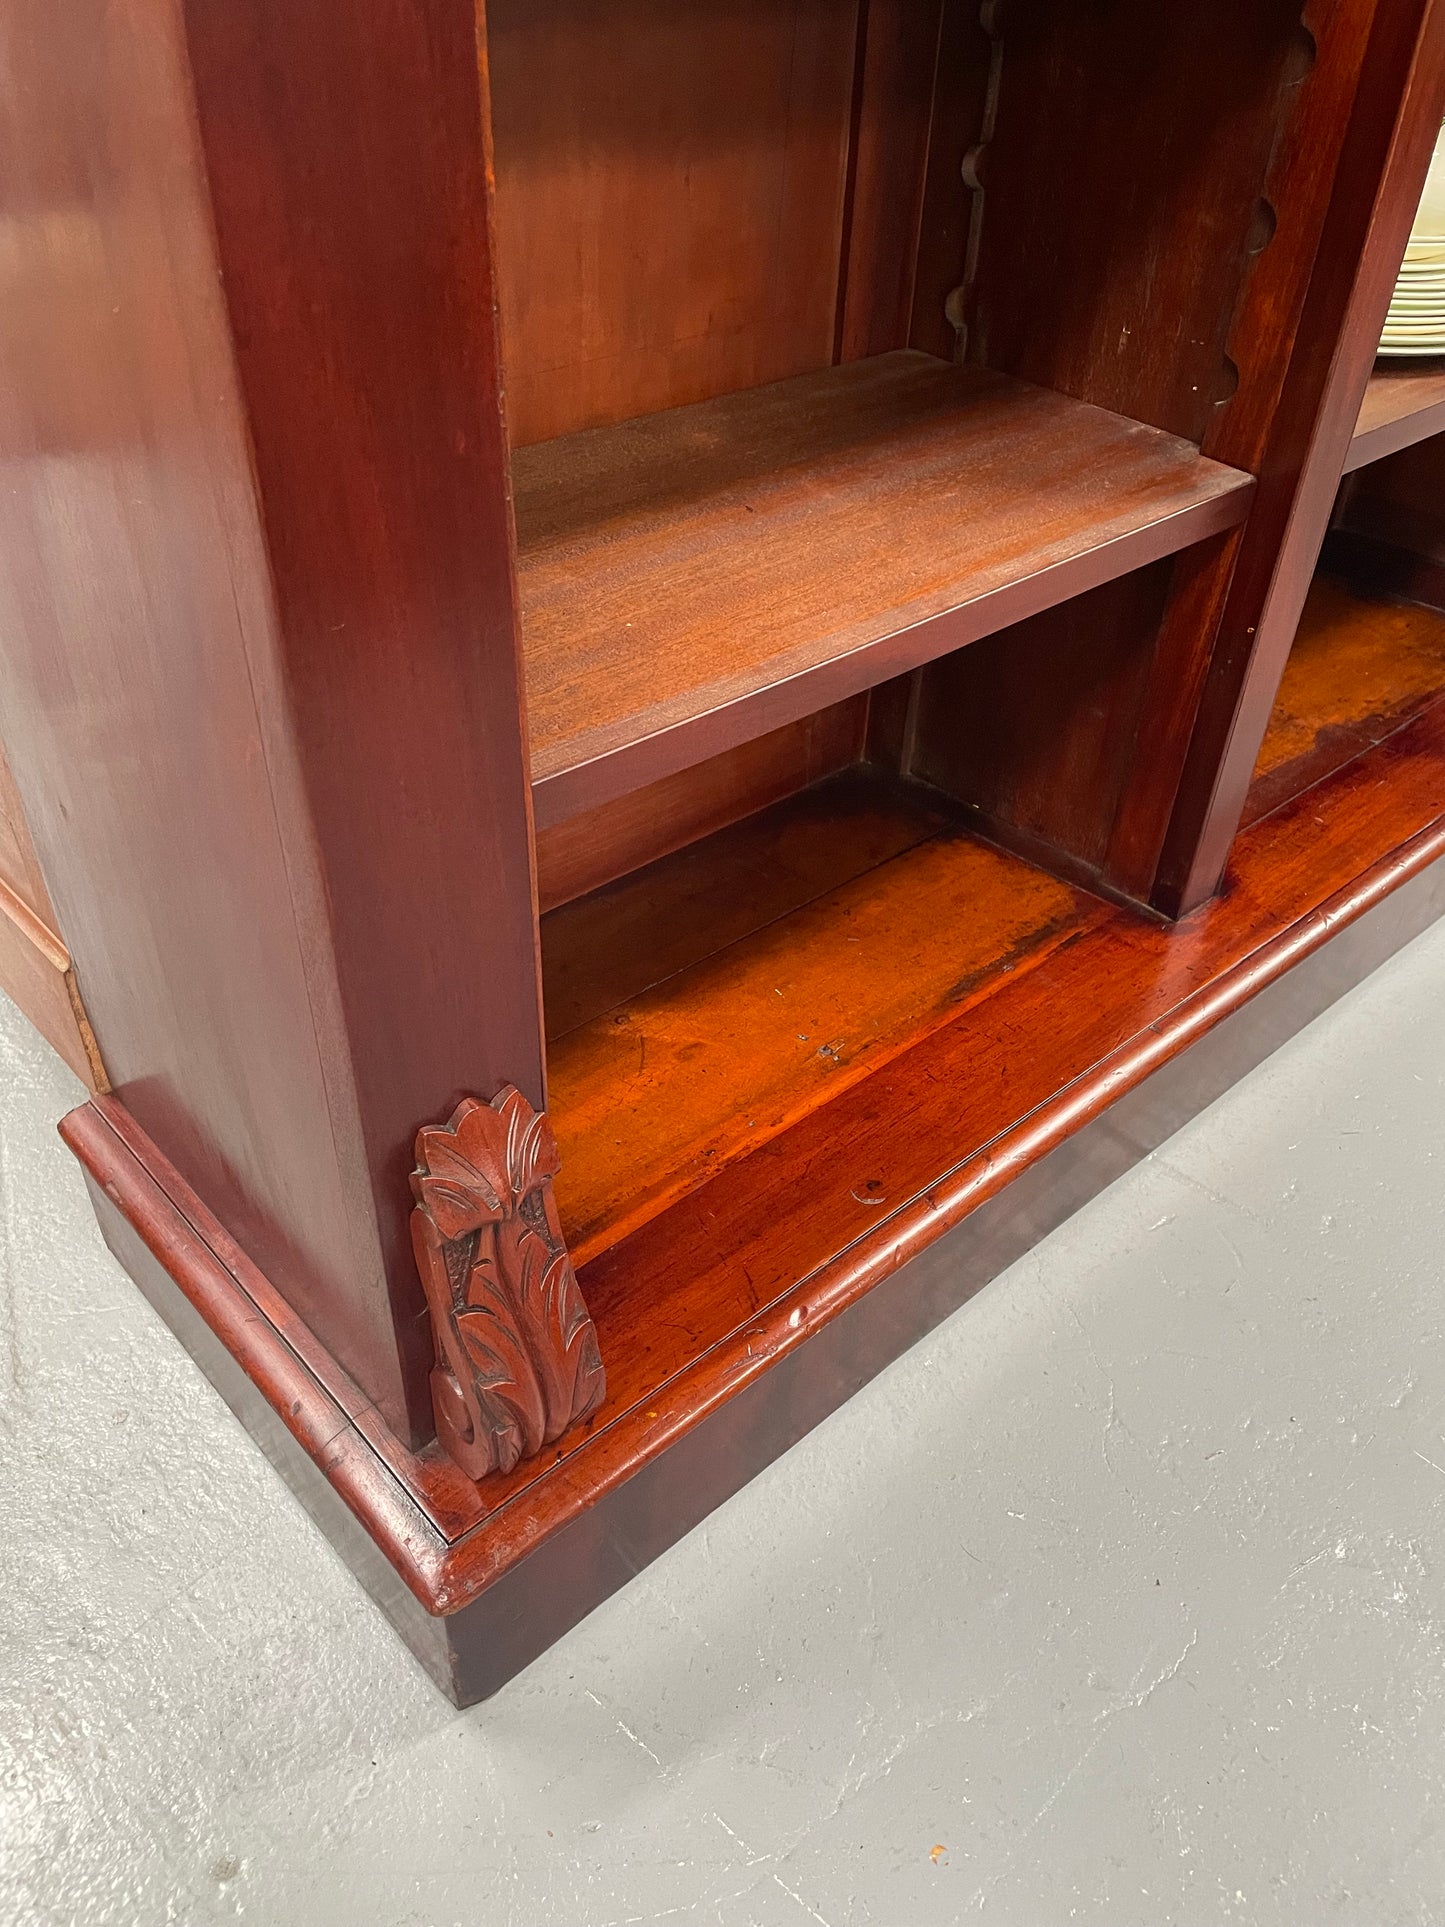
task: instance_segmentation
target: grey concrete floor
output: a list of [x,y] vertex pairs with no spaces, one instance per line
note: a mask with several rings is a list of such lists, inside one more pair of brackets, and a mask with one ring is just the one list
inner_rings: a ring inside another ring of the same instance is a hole
[[0,1919],[7,1923],[271,1923],[309,1927],[598,1927],[664,1921],[759,1927],[1212,1923],[1437,1923],[1445,1919],[1445,1360],[1441,1340],[1445,926],[1422,940],[1009,1273],[488,1705],[458,1716],[432,1690],[269,1468],[103,1249],[54,1123],[78,1088],[8,1006],[0,1014],[0,1598]]

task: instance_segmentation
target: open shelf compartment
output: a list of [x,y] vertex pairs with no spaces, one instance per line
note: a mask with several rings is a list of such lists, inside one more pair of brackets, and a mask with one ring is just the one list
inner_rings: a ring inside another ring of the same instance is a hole
[[1387,361],[1377,365],[1369,382],[1345,465],[1347,474],[1445,431],[1445,356],[1439,361],[1422,365]]
[[1342,574],[1321,570],[1313,584],[1261,750],[1244,817],[1246,826],[1296,797],[1445,698],[1445,614],[1429,607],[1381,597]]
[[934,790],[880,769],[861,766],[844,771],[543,918],[542,947],[548,1017],[550,1101],[563,1161],[558,1193],[569,1249],[585,1262],[964,1011],[1007,979],[1027,972],[1100,912],[1098,901],[970,834],[962,811]]
[[1254,483],[1177,437],[1041,388],[914,351],[900,351],[516,451],[513,467],[535,816],[543,828],[854,694],[1241,522]]

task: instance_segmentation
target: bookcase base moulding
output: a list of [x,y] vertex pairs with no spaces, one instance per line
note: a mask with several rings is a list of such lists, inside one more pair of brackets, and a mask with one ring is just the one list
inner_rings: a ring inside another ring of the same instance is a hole
[[[626,1392],[520,1469],[505,1496],[471,1484],[436,1446],[414,1453],[402,1443],[113,1098],[100,1096],[65,1119],[61,1132],[83,1164],[105,1240],[293,1489],[437,1684],[463,1706],[492,1693],[953,1310],[1445,912],[1445,702],[1438,702],[1376,747],[1258,822],[1239,839],[1227,893],[1172,928],[1111,910],[975,1010],[879,1075],[841,1129],[839,1180],[864,1199],[856,1237],[724,1331],[676,1275],[671,1324],[707,1333],[654,1365],[654,1381]],[[1050,1094],[1022,1111],[999,1094],[959,1131],[944,1076],[961,1055],[983,1067],[1007,1054],[1028,1012],[1065,1014],[1040,1027],[1032,1090]],[[646,1347],[646,1336],[604,1319],[604,1349],[615,1358]],[[740,1274],[767,1252],[767,1222],[731,1254]],[[666,1263],[667,1221],[658,1239],[624,1261]],[[807,1165],[804,1145],[789,1148],[782,1188]],[[582,1269],[582,1291],[608,1303],[607,1283]]]

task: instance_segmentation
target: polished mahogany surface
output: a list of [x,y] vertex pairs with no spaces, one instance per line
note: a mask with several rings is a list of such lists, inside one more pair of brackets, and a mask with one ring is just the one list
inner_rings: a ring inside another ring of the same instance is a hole
[[536,843],[539,906],[543,914],[854,764],[863,753],[869,721],[871,691],[787,725],[538,833]]
[[[833,359],[860,0],[769,0],[765,6],[701,0],[487,0],[485,30],[494,126],[498,279],[510,434],[522,445],[815,370]],[[931,0],[909,0],[925,19]]]
[[[1276,167],[1324,206],[1320,237],[1298,314],[1294,370],[1260,424],[1259,493],[1230,588],[1157,871],[1152,900],[1169,915],[1193,907],[1219,887],[1354,436],[1380,334],[1445,108],[1445,9],[1431,0],[1381,4],[1340,0],[1328,9],[1311,10],[1308,24],[1320,56],[1302,86],[1317,89],[1313,112],[1303,115]],[[1343,102],[1349,102],[1344,138],[1321,136]],[[1211,440],[1206,446],[1225,459],[1242,459]]]
[[1250,478],[1204,458],[1185,441],[1052,393],[914,353],[896,353],[518,452],[514,459],[520,599],[536,819],[543,826],[773,728],[1239,522],[1249,506]]
[[542,1103],[543,1077],[526,781],[489,255],[485,118],[471,0],[400,9],[389,4],[49,6],[25,0],[5,12],[0,175],[7,242],[0,320],[0,438],[10,482],[0,503],[1,697],[7,755],[112,1079],[135,1117],[404,1432],[427,1434],[430,1340],[407,1229],[409,1157],[419,1123],[444,1116],[462,1090],[513,1082]]
[[[1197,440],[1206,455],[1261,477],[1261,490],[1240,535],[1188,550],[1161,615],[1128,637],[1108,623],[1062,635],[1046,720],[1033,717],[1034,678],[995,661],[967,666],[924,697],[944,741],[961,719],[1000,705],[1003,730],[975,771],[954,756],[950,787],[1001,835],[1056,870],[1167,910],[1177,904],[1174,867],[1192,862],[1214,806],[1213,778],[1225,745],[1216,704],[1251,655],[1280,546],[1307,477],[1321,468],[1316,444],[1341,325],[1424,6],[1341,0],[1311,8],[1306,31],[1295,6],[1218,3],[1187,15],[1126,3],[1101,14],[1044,4],[1018,17],[945,7],[914,277],[911,345],[949,353],[939,309],[959,328],[955,353]],[[890,195],[903,232],[916,208],[901,161]],[[1091,731],[1110,740],[1104,760],[1074,761]],[[1026,808],[1041,793],[1051,809]]]
[[698,1422],[1101,1112],[1445,852],[1445,710],[1438,705],[1241,836],[1225,894],[1174,928],[1080,898],[1070,931],[1050,930],[1034,968],[999,970],[978,1001],[604,1253],[579,1273],[608,1366],[608,1398],[591,1420],[533,1463],[475,1486],[436,1450],[404,1452],[368,1401],[347,1386],[302,1324],[114,1102],[102,1098],[66,1120],[65,1136],[171,1273],[222,1335],[430,1609],[454,1611],[687,1433]]
[[1346,474],[1445,430],[1445,367],[1434,363],[1386,361],[1379,364],[1370,378],[1345,466]]
[[417,1128],[446,1118],[460,1096],[515,1084],[535,1106],[544,1103],[531,843],[497,338],[488,124],[474,0],[396,6],[392,0],[247,0],[243,6],[188,0],[189,49],[215,236],[278,630],[275,672],[305,797],[306,821],[290,832],[312,840],[324,900],[305,909],[303,936],[334,978],[334,1008],[316,1014],[320,1053],[343,1147],[352,1223],[379,1255],[402,1388],[419,1435],[430,1429],[430,1340],[408,1232],[408,1176]]
[[1074,890],[967,835],[945,798],[865,768],[836,778],[543,921],[551,1105],[564,1163],[558,1193],[570,1249],[581,1264],[928,1033],[988,996],[1004,975],[1033,970],[1097,908]]
[[1445,614],[1430,608],[1363,593],[1336,575],[1321,573],[1312,588],[1261,751],[1246,809],[1246,822],[1252,822],[1391,735],[1418,714],[1445,698]]
[[[0,684],[7,751],[63,946],[31,945],[62,987],[71,946],[119,1087],[66,1122],[114,1247],[153,1286],[160,1267],[254,1383],[431,1613],[471,1613],[475,1651],[536,1649],[605,1530],[614,1579],[704,1511],[944,1310],[945,1233],[968,1242],[975,1289],[1007,1219],[1013,1254],[1167,1083],[1176,1115],[1255,1039],[1445,903],[1445,726],[1435,629],[1382,591],[1440,600],[1434,400],[1365,394],[1381,317],[1445,103],[1445,0],[1118,0],[981,7],[969,0],[514,0],[236,0],[138,0],[120,9],[18,0],[2,24],[0,437],[13,487],[0,501]],[[586,1301],[546,1297],[574,1337],[593,1319],[601,1354],[510,1450],[474,1457],[485,1393],[452,1346],[451,1457],[431,1439],[434,1348],[493,1299],[483,1239],[506,1189],[524,1289],[565,1269],[565,1221]],[[1273,700],[1353,438],[1376,451],[1341,511],[1350,534],[1407,559],[1317,590],[1280,706]],[[506,1186],[472,1164],[460,1223],[446,1118],[490,1144],[505,1123]],[[424,1299],[406,1232],[413,1142],[433,1224]],[[514,1168],[518,1120],[545,1105],[564,1160]],[[0,824],[0,869],[25,918],[44,908]],[[1263,740],[1251,827],[1233,842]]]
[[75,960],[112,1079],[141,1125],[402,1425],[404,1399],[384,1270],[346,1171],[347,1091],[330,1079],[318,1027],[334,1020],[338,1000],[325,952],[325,903],[280,700],[276,624],[214,244],[181,21],[175,8],[84,9],[23,0],[5,10],[0,186],[9,243],[0,313],[0,440],[10,484],[0,495],[0,589],[5,607],[0,689],[6,749],[67,949]]

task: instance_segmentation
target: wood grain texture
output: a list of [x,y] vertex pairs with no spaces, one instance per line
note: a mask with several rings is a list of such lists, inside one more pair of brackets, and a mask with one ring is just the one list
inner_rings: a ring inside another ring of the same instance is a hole
[[379,1241],[408,1398],[415,1400],[429,1367],[407,1223],[406,1184],[416,1129],[469,1093],[516,1085],[537,1108],[545,1106],[532,860],[491,253],[490,134],[477,60],[478,12],[470,0],[399,9],[388,0],[325,0],[298,10],[287,0],[189,0],[190,51],[222,272],[275,591],[287,704],[319,860],[345,1040],[325,1039],[328,1058],[344,1053],[364,1149],[359,1210]]
[[406,1184],[415,1129],[468,1091],[515,1083],[541,1104],[543,1073],[528,809],[488,236],[487,147],[471,0],[415,7],[146,1],[122,8],[24,3],[0,25],[7,74],[2,126],[7,295],[0,323],[0,438],[13,484],[0,507],[1,697],[8,755],[112,1076],[135,1115],[407,1435],[429,1431],[431,1346],[409,1241]]
[[103,1062],[79,992],[67,950],[51,929],[0,880],[0,990],[8,995],[90,1090],[105,1092],[109,1087]]
[[823,781],[544,918],[542,932],[548,1036],[552,1046],[654,986],[726,949],[943,831],[954,815],[945,800],[874,770],[858,767]]
[[804,718],[537,834],[538,903],[543,914],[770,805],[857,761],[863,752],[870,700],[865,694]]
[[980,237],[964,303],[970,358],[1199,441],[1234,384],[1225,364],[1226,340],[1249,269],[1257,204],[1299,67],[1300,0],[1216,0],[1184,11],[1145,0],[1109,0],[1101,7],[1050,5],[997,9],[998,93],[993,125],[972,170],[982,184]]
[[1140,727],[1159,630],[1175,584],[1175,565],[1167,559],[1080,596],[923,669],[907,767],[910,772],[972,806],[999,837],[1027,836],[1036,848],[1065,854],[1090,881],[1103,875],[1111,833],[1140,743]]
[[551,920],[543,941],[558,1028],[549,1049],[552,1104],[564,1165],[557,1191],[565,1233],[579,1265],[867,1074],[895,1052],[988,993],[1000,974],[1035,967],[1057,933],[1074,931],[1089,907],[1074,891],[960,833],[930,796],[863,773],[836,779]]
[[[966,171],[978,184],[975,245],[961,305],[970,355],[1201,439],[1204,452],[1262,478],[1245,530],[1182,573],[1157,632],[1135,744],[1125,751],[1125,769],[1075,805],[1086,841],[1047,859],[1068,870],[1103,845],[1107,887],[1166,910],[1177,908],[1178,865],[1194,860],[1223,746],[1218,733],[1220,694],[1252,651],[1273,568],[1307,473],[1323,477],[1315,443],[1341,326],[1420,22],[1372,0],[1324,0],[1306,7],[1234,5],[1213,8],[1202,40],[1199,16],[1126,3],[1091,12],[1043,8],[994,14],[997,111]],[[1114,66],[1093,81],[1099,35],[1121,34]],[[1099,637],[1099,686],[1105,687],[1114,638]],[[1050,195],[1048,183],[1070,172],[1071,193]]]
[[486,31],[494,118],[499,284],[510,434],[520,446],[827,366],[833,355],[859,0],[701,0],[682,8],[667,0],[489,0]]
[[[727,1489],[861,1374],[838,1330],[870,1307],[869,1358],[887,1353],[888,1280],[1084,1144],[1101,1120],[1418,881],[1445,881],[1445,711],[1418,623],[1339,616],[1340,652],[1305,648],[1226,895],[1167,929],[968,836],[940,798],[859,774],[802,794],[556,912],[544,933],[554,1112],[566,1162],[527,1287],[545,1295],[575,1231],[591,1327],[560,1287],[561,1397],[519,1395],[496,1426],[460,1376],[491,1181],[445,1191],[472,1108],[423,1157],[420,1254],[450,1334],[447,1433],[479,1479],[421,1440],[432,1347],[403,1240],[408,1139],[462,1091],[515,1082],[540,1106],[543,1054],[530,814],[571,837],[567,887],[712,820],[793,768],[802,718],[879,688],[868,748],[983,807],[958,760],[984,771],[1015,837],[1173,910],[1213,887],[1364,390],[1367,347],[1445,90],[1445,4],[1406,0],[1207,0],[1191,13],[1128,0],[992,8],[845,1],[493,0],[503,206],[490,200],[491,131],[470,3],[147,0],[100,15],[21,0],[3,24],[8,304],[0,304],[4,707],[18,715],[14,773],[64,928],[89,946],[126,1082],[66,1122],[119,1252],[174,1279],[432,1614],[497,1605],[495,1677],[554,1620],[547,1596],[612,1506],[611,1570]],[[944,310],[1001,372],[931,358],[951,271],[968,285]],[[517,449],[509,471],[495,306],[501,293]],[[534,759],[526,766],[518,602]],[[922,1284],[906,1330],[945,1292]]]
[[[439,1619],[421,1602],[448,1600],[452,1549],[400,1482],[410,1460],[388,1463],[349,1427],[333,1381],[313,1380],[306,1388],[308,1409],[262,1393],[257,1382],[295,1374],[295,1357],[254,1308],[245,1323],[244,1364],[215,1335],[250,1301],[233,1275],[214,1262],[178,1284],[112,1200],[123,1196],[131,1212],[179,1229],[176,1208],[114,1134],[106,1188],[87,1171],[88,1188],[107,1243],[436,1683],[460,1707],[489,1697],[906,1349],[1445,912],[1445,864],[1436,861],[1331,927],[1326,938],[1109,1107],[1045,1153],[990,1200],[769,1369],[741,1395],[716,1405],[691,1429],[491,1577],[490,1583]],[[296,1436],[323,1423],[337,1442],[324,1470]]]
[[0,748],[0,882],[53,934],[55,930],[56,917],[42,873],[20,795],[3,753]]
[[1313,586],[1261,750],[1246,809],[1246,823],[1254,822],[1395,732],[1419,712],[1445,697],[1445,616],[1433,609],[1380,600],[1360,593],[1335,576],[1320,575]]
[[[1307,9],[1320,54],[1300,90],[1306,112],[1279,164],[1307,201],[1327,200],[1288,376],[1273,412],[1255,418],[1266,439],[1260,489],[1223,615],[1156,874],[1154,902],[1169,915],[1190,908],[1218,888],[1356,428],[1388,304],[1445,108],[1445,8],[1430,0],[1382,6],[1367,0],[1335,0]],[[1319,128],[1338,125],[1342,102],[1347,115],[1344,138],[1320,147]]]
[[837,361],[860,359],[909,346],[932,137],[932,113],[945,0],[865,0],[860,9],[861,27],[838,317]]
[[438,1442],[470,1479],[510,1470],[587,1417],[604,1396],[605,1382],[595,1331],[581,1296],[559,1225],[553,1188],[559,1157],[550,1125],[514,1088],[507,1087],[488,1102],[465,1099],[445,1126],[422,1129],[417,1138],[412,1237],[437,1345],[432,1384]]
[[0,190],[9,237],[0,314],[0,439],[12,484],[0,496],[0,703],[7,755],[112,1078],[134,1116],[348,1366],[371,1385],[404,1433],[406,1406],[381,1258],[366,1229],[355,1116],[345,1077],[329,1074],[317,1026],[339,1021],[326,951],[324,901],[277,677],[275,619],[223,303],[181,20],[168,6],[109,9],[25,2],[0,19],[7,84],[0,107]]
[[514,463],[521,605],[536,817],[543,827],[733,745],[1239,522],[1248,508],[1249,478],[1201,458],[1189,445],[1080,403],[915,353],[899,353],[518,453]]
[[[118,1104],[102,1098],[68,1117],[62,1132],[132,1234],[219,1333],[278,1415],[430,1613],[459,1613],[624,1489],[656,1467],[665,1481],[645,1488],[650,1516],[695,1521],[737,1478],[714,1494],[680,1448],[724,1409],[748,1412],[742,1397],[947,1233],[976,1214],[1246,1007],[1332,946],[1445,858],[1445,712],[1433,711],[1240,838],[1231,892],[1173,929],[1108,909],[1024,978],[1003,977],[989,997],[589,1267],[582,1276],[604,1348],[617,1362],[605,1404],[549,1461],[474,1486],[437,1452],[408,1453]],[[736,1445],[733,1463],[751,1469],[798,1434],[783,1426]],[[1419,926],[1406,920],[1373,940],[1380,956]],[[541,1560],[535,1606],[552,1638]],[[857,1382],[846,1373],[815,1416]],[[666,1487],[666,1466],[677,1465],[681,1487]]]
[[1417,442],[1445,432],[1445,369],[1434,365],[1384,363],[1376,367],[1368,384],[1344,467],[1347,474],[1390,455]]

